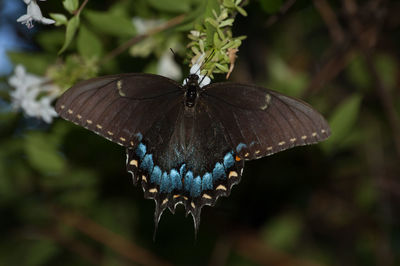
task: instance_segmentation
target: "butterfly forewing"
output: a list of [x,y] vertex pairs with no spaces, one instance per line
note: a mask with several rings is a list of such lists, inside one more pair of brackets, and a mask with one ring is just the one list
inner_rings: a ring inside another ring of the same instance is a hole
[[283,95],[277,92],[254,86],[234,83],[216,83],[205,87],[203,99],[207,102],[210,109],[215,116],[220,120],[231,140],[231,144],[244,159],[255,159],[281,151],[295,146],[311,144],[324,140],[330,135],[330,130],[328,124],[322,116],[310,106],[303,102]]
[[182,100],[183,91],[181,87],[173,81],[160,76],[148,74],[122,74],[97,78],[79,83],[63,94],[56,104],[56,110],[60,116],[77,124],[85,127],[113,141],[125,146],[133,146],[137,145],[138,136],[142,135],[163,112]]

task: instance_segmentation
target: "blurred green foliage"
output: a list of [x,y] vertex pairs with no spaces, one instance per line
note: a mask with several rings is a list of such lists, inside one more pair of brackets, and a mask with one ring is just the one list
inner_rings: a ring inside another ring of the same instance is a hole
[[[231,79],[235,81],[256,83],[309,102],[327,118],[332,128],[332,137],[319,145],[297,148],[246,164],[241,184],[233,188],[231,197],[219,200],[214,208],[204,208],[198,239],[194,241],[191,216],[185,219],[182,208],[178,208],[176,215],[165,213],[160,222],[156,242],[152,242],[154,202],[143,199],[142,190],[133,186],[129,174],[125,172],[125,154],[121,147],[70,123],[60,119],[49,125],[17,113],[11,107],[7,77],[1,77],[0,100],[0,255],[0,265],[130,265],[164,263],[186,265],[400,265],[399,199],[400,195],[399,135],[395,121],[400,116],[399,69],[400,22],[399,18],[400,4],[393,0],[380,3],[375,0],[353,1],[357,15],[348,16],[345,1],[301,1],[262,0],[250,2],[244,7],[247,17],[239,15],[234,18],[232,36],[248,36],[242,43]],[[32,41],[38,48],[34,51],[9,52],[8,56],[16,64],[23,64],[29,72],[49,77],[64,90],[81,80],[101,75],[125,72],[156,72],[159,59],[165,50],[172,48],[178,57],[185,58],[189,32],[205,18],[215,19],[213,12],[221,3],[216,0],[88,1],[86,6],[77,13],[84,1],[64,0],[39,3],[44,14],[50,13],[57,26],[38,26]],[[131,20],[135,17],[168,21],[181,15],[185,16],[181,22],[126,48],[122,53],[110,56],[115,49],[139,34]],[[215,26],[205,24],[210,47],[221,42]],[[335,22],[343,34],[343,41],[334,38]],[[354,19],[358,20],[363,34],[354,32]],[[190,67],[179,62],[186,74]],[[326,18],[326,10],[335,16]],[[216,80],[224,80],[223,76],[215,75]],[[327,3],[317,7],[316,2]],[[234,2],[224,1],[227,6]]]

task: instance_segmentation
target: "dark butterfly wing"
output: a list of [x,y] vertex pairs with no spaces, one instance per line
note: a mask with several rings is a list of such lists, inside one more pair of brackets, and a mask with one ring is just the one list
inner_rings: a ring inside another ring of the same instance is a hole
[[186,110],[183,104],[174,106],[169,112],[165,112],[152,126],[136,149],[128,149],[128,169],[142,184],[146,198],[153,198],[156,203],[155,221],[156,227],[163,211],[168,207],[173,213],[178,202],[185,206],[187,213],[192,213],[196,232],[199,224],[201,208],[205,205],[214,205],[218,197],[229,195],[232,186],[239,182],[244,164],[242,160],[235,160],[235,155],[230,147],[229,140],[221,123],[210,114],[207,105],[199,101],[194,110]]
[[167,208],[174,212],[176,205],[180,203],[185,206],[187,213],[191,213],[194,219],[196,232],[199,224],[201,208],[205,205],[213,205],[219,196],[228,196],[232,186],[240,181],[245,159],[253,159],[268,155],[294,146],[315,143],[328,137],[330,133],[328,125],[321,115],[305,103],[259,87],[230,83],[218,83],[206,86],[196,101],[195,108],[187,108],[184,103],[184,89],[174,81],[157,75],[141,74],[122,74],[97,78],[77,84],[61,96],[56,105],[56,111],[64,118],[89,129],[127,148],[127,170],[132,174],[134,182],[141,184],[146,198],[152,198],[156,201],[155,221],[156,227],[163,211]]
[[231,145],[241,158],[248,160],[255,159],[275,153],[295,146],[311,144],[319,142],[327,138],[330,134],[330,129],[327,123],[320,113],[316,111],[309,105],[301,101],[264,88],[251,85],[232,83],[214,83],[205,87],[202,96],[206,101],[211,111],[221,122],[225,129],[225,133],[229,136]]
[[73,122],[95,132],[100,135],[117,143],[126,147],[135,147],[141,139],[150,126],[158,119],[158,115],[180,102],[182,102],[183,92],[181,86],[177,83],[171,80],[157,75],[145,74],[120,74],[91,79],[77,84],[65,92],[56,103],[56,110],[62,118]]

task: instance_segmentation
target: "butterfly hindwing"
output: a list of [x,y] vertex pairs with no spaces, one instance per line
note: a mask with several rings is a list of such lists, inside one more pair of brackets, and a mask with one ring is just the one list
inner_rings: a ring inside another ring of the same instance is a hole
[[205,205],[214,205],[219,196],[228,196],[233,185],[239,183],[244,165],[243,161],[238,158],[230,147],[221,123],[210,114],[207,107],[200,101],[193,112],[186,110],[183,104],[177,105],[157,120],[147,132],[137,148],[127,150],[127,170],[133,174],[135,182],[141,183],[146,198],[154,199],[156,203],[155,220],[156,226],[163,211],[167,208],[174,212],[177,204],[184,204],[187,213],[193,216],[196,230],[199,224],[201,208]]

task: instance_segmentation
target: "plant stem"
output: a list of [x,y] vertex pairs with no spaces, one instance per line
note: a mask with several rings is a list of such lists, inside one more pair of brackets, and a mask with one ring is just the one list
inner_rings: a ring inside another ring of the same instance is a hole
[[80,15],[81,12],[88,2],[88,0],[84,0],[84,1],[77,11],[76,10],[75,15]]

